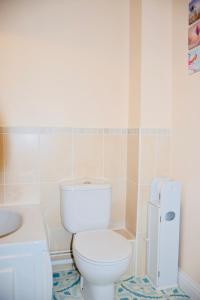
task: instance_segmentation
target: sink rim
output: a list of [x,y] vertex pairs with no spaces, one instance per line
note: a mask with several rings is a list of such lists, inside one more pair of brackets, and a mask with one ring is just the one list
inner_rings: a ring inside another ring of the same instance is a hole
[[20,229],[23,223],[23,219],[22,215],[18,212],[12,210],[1,208],[0,209],[0,238],[6,237],[7,236],[15,232]]

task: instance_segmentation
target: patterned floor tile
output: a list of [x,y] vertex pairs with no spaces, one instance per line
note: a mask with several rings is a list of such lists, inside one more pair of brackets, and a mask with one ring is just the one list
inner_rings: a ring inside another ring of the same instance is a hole
[[[178,288],[157,291],[152,285],[149,279],[145,276],[146,277],[131,277],[116,284],[116,295],[115,300],[133,300],[156,299],[171,300],[175,300],[179,299],[180,300],[189,299],[189,297],[184,294],[182,290]],[[53,274],[53,300],[82,300],[80,289],[80,276],[76,270],[69,270],[57,272]]]

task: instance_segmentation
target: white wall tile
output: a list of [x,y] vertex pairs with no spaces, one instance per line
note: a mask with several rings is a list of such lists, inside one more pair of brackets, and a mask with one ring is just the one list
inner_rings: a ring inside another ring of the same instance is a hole
[[36,134],[4,134],[4,155],[5,177],[5,184],[28,183],[34,183],[38,182],[39,178],[39,171],[38,167],[39,157],[39,136]]
[[39,163],[40,181],[57,181],[68,178],[72,178],[73,170],[73,161],[72,159],[73,155],[72,151],[73,147],[72,142],[72,134],[64,134],[57,133],[59,134],[41,134],[40,137]]
[[40,202],[40,197],[39,184],[8,184],[10,185],[5,185],[5,196],[4,203],[7,204],[27,204],[31,203],[31,204]]

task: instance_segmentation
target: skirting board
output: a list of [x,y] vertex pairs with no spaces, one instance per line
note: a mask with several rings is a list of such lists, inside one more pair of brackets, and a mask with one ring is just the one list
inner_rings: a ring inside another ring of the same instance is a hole
[[184,272],[180,270],[179,271],[179,277],[178,279],[180,288],[193,300],[200,300],[200,284],[197,283],[190,277]]

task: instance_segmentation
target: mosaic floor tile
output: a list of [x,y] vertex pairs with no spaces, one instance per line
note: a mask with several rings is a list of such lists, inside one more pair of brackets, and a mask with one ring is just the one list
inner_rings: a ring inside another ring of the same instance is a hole
[[80,277],[78,273],[74,270],[69,270],[71,271],[61,271],[53,274],[53,300],[68,300],[81,299],[80,286]]
[[[130,300],[153,299],[174,300],[181,299],[179,300],[190,299],[181,289],[177,288],[157,291],[152,285],[149,279],[145,276],[146,277],[131,277],[116,284],[116,295],[115,300]],[[82,300],[80,289],[80,276],[76,270],[69,270],[65,271],[55,272],[53,275],[53,300]]]

